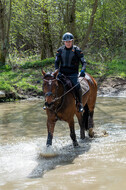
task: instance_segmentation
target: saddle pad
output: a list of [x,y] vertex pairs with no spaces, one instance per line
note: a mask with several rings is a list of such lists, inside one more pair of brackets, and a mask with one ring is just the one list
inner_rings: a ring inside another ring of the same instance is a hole
[[88,92],[90,88],[87,81],[86,82],[85,78],[81,77],[79,77],[79,81],[81,86],[82,91],[82,95],[86,94],[86,92]]

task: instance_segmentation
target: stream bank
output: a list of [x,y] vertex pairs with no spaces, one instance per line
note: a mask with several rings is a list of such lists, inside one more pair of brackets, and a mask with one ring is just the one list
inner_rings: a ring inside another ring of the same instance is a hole
[[[107,96],[122,97],[126,97],[126,79],[124,79],[116,77],[110,77],[103,79],[104,78],[100,78],[96,79],[98,86],[98,96],[103,96],[103,97]],[[23,90],[18,93],[10,92],[0,91],[0,101],[2,102],[11,101],[15,101],[16,99],[20,100],[23,99],[36,98],[40,99],[43,95],[43,92],[41,91],[38,92],[34,90],[28,89],[27,91],[23,91]]]

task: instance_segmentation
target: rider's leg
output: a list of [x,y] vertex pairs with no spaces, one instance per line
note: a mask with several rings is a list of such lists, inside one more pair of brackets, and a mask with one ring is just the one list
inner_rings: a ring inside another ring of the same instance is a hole
[[80,84],[78,80],[78,74],[73,74],[69,76],[69,78],[71,81],[73,85],[74,87],[75,85],[75,90],[74,88],[76,97],[77,101],[78,109],[79,112],[83,112],[82,96],[82,92]]
[[76,90],[76,94],[78,101],[78,110],[79,112],[83,112],[83,108],[82,99],[82,90],[80,86],[81,85],[77,85],[80,87],[75,89]]

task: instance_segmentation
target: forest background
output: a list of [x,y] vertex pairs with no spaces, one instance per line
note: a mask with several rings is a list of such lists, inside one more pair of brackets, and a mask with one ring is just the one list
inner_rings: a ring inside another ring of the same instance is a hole
[[126,4],[126,0],[50,0],[0,0],[0,79],[1,81],[0,90],[18,93],[23,93],[29,89],[40,90],[35,83],[36,78],[40,79],[39,73],[34,73],[27,69],[33,68],[35,72],[37,72],[37,68],[44,66],[50,65],[50,67],[54,68],[54,59],[57,48],[62,45],[62,35],[69,30],[74,36],[74,43],[82,49],[88,64],[89,64],[87,71],[97,77],[112,73],[111,70],[115,74],[121,77],[126,77]]

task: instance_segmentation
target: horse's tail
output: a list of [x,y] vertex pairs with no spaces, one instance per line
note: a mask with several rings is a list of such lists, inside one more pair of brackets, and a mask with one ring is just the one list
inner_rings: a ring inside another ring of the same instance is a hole
[[83,114],[83,121],[85,124],[85,130],[88,130],[88,123],[89,109],[87,103],[84,107],[85,112]]

